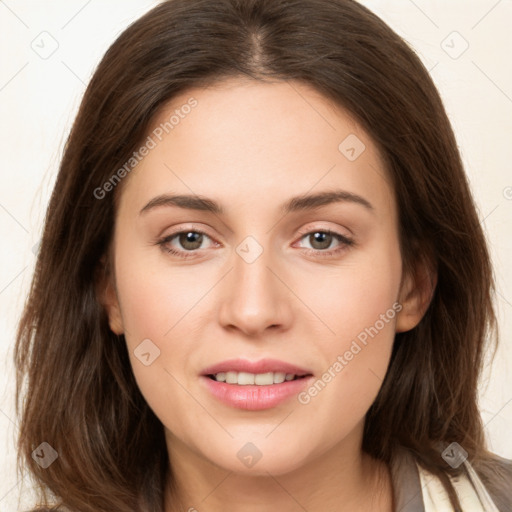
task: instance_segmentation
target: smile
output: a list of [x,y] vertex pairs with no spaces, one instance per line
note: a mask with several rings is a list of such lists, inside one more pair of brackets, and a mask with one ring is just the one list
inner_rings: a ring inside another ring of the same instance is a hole
[[266,386],[274,384],[280,384],[286,381],[290,381],[306,377],[304,376],[298,376],[292,373],[276,372],[269,372],[257,374],[246,372],[227,371],[229,372],[220,372],[212,375],[208,375],[210,378],[219,382],[226,382],[227,384],[244,385],[251,385]]

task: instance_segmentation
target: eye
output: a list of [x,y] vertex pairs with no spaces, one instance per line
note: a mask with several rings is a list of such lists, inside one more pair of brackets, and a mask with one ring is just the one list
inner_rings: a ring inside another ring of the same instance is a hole
[[163,250],[169,253],[182,258],[187,258],[195,255],[194,252],[205,248],[203,244],[206,240],[211,239],[207,234],[199,230],[184,230],[168,235],[157,242]]
[[[198,251],[206,248],[205,243],[209,240],[213,240],[204,231],[193,229],[174,232],[157,241],[157,243],[165,252],[184,259],[197,256]],[[328,230],[318,230],[301,233],[301,240],[305,239],[310,243],[311,248],[304,247],[306,254],[318,257],[330,257],[342,251],[355,244],[353,240],[344,235],[327,229]],[[332,248],[333,242],[338,245]]]
[[[310,231],[306,233],[301,233],[302,235],[301,240],[304,239],[309,243],[311,247],[310,249],[306,247],[307,254],[316,255],[316,256],[325,257],[331,256],[347,249],[355,243],[351,238],[336,232],[329,230],[316,230],[314,231]],[[331,248],[334,241],[335,245],[335,248]]]

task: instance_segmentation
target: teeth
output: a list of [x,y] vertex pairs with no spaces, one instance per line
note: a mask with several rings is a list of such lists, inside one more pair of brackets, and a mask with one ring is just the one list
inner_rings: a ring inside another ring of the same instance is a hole
[[229,384],[248,385],[269,385],[283,383],[285,380],[290,381],[297,377],[293,374],[286,374],[283,372],[271,372],[259,374],[254,374],[246,372],[241,372],[229,371],[227,372],[221,372],[214,375],[215,380],[219,382],[225,382]]

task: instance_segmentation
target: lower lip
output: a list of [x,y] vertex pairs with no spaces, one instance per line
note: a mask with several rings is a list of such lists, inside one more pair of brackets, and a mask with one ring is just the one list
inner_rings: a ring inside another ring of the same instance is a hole
[[219,382],[206,376],[200,376],[211,393],[222,402],[232,407],[254,411],[272,408],[282,403],[291,397],[297,394],[306,387],[311,380],[313,376],[306,377],[290,381],[286,381],[282,383],[262,386],[258,385],[244,385],[228,384],[224,382]]

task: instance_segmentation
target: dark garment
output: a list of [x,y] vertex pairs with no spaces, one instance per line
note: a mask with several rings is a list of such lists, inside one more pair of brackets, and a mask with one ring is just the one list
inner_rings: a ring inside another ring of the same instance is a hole
[[398,453],[390,467],[395,503],[395,512],[425,512],[420,482],[419,473],[413,457],[408,451],[403,450]]

